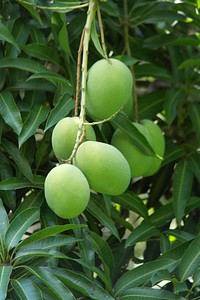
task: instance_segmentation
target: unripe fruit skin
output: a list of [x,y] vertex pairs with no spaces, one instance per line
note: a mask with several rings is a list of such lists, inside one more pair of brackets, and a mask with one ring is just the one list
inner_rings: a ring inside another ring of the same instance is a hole
[[100,120],[105,119],[110,117],[126,104],[129,99],[132,92],[132,75],[130,71],[127,66],[123,63],[116,59],[103,59],[96,62],[90,69],[88,73],[87,88],[87,98],[86,107],[89,113],[92,117]]
[[144,175],[145,177],[153,175],[158,171],[162,162],[162,159],[164,155],[165,149],[165,141],[163,133],[158,125],[153,122],[152,120],[145,119],[141,121],[141,122],[149,132],[152,138],[152,143],[153,141],[152,147],[155,153],[161,157],[162,158],[154,157],[153,156],[152,162],[149,168]]
[[[131,172],[131,176],[132,178],[136,178],[142,176],[143,176],[150,166],[153,158],[143,153],[135,146],[133,144],[128,136],[119,129],[117,129],[114,133],[111,142],[111,144],[115,146],[116,148],[120,150],[127,160],[130,166]],[[147,140],[150,144],[152,144],[152,140],[150,135],[149,133],[143,125],[137,123],[133,123],[140,132]]]
[[89,183],[91,189],[95,191],[103,194],[112,195],[120,195],[127,189],[130,182],[131,177],[129,164],[120,151],[111,145],[102,142],[86,141],[80,145],[77,151],[74,162],[77,167],[83,172],[87,179]]
[[[61,160],[65,160],[69,159],[69,158],[72,153],[75,143],[79,125],[79,118],[77,117],[67,117],[62,119],[56,124],[56,125],[53,130],[52,135],[52,145],[54,153],[57,158]],[[86,138],[89,140],[96,140],[95,132],[94,131],[92,127],[92,126],[87,125],[89,126],[86,126]]]
[[83,212],[87,205],[90,197],[90,190],[89,185],[87,180],[81,171],[75,166],[68,164],[63,164],[53,168],[48,174],[45,180],[44,189],[45,193],[45,197],[48,205],[55,213],[55,214],[64,219],[73,218],[77,216]]

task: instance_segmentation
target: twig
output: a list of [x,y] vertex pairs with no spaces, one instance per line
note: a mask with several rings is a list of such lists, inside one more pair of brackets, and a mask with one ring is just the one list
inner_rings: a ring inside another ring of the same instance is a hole
[[108,59],[107,51],[106,46],[104,34],[103,21],[102,23],[101,12],[98,4],[97,9],[97,16],[99,25],[101,40],[102,48],[106,59]]
[[[128,7],[127,0],[124,0],[124,14],[125,12],[124,21],[124,31],[125,47],[126,51],[129,56],[131,56],[131,52],[129,40],[129,32],[128,15]],[[138,99],[136,91],[136,81],[134,69],[133,65],[131,65],[130,68],[132,74],[133,80],[133,93],[134,99],[135,117],[135,121],[138,122],[139,122],[138,104]]]
[[123,109],[123,105],[120,109],[108,118],[104,119],[100,121],[90,122],[86,122],[85,121],[84,126],[92,126],[101,124],[111,120],[113,118]]
[[81,142],[84,137],[85,131],[85,125],[84,127],[85,120],[86,100],[86,90],[87,74],[88,62],[89,44],[90,40],[92,23],[95,17],[96,11],[96,0],[90,0],[87,14],[87,18],[84,30],[83,47],[82,63],[82,67],[81,94],[81,106],[79,118],[79,125],[75,144],[72,153],[70,157],[66,162],[71,163]]
[[79,110],[79,100],[80,84],[81,68],[81,56],[83,48],[83,42],[85,30],[85,27],[82,32],[80,43],[78,51],[77,65],[76,86],[76,90],[75,107],[75,116],[78,116]]

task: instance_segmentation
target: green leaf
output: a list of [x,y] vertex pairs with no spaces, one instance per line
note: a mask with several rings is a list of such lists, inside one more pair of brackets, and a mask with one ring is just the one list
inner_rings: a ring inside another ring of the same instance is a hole
[[200,233],[191,243],[183,255],[179,265],[178,270],[180,281],[184,281],[191,276],[198,270],[200,263]]
[[106,227],[110,230],[113,235],[119,239],[119,235],[115,225],[112,219],[105,210],[103,206],[103,203],[100,203],[99,199],[97,199],[93,196],[91,196],[91,198],[87,207],[86,210],[91,214],[98,220]]
[[6,124],[8,124],[13,130],[17,135],[19,135],[21,131],[22,127],[22,121],[20,112],[11,93],[7,91],[2,91],[4,92],[0,93],[0,113],[4,120]]
[[144,221],[134,229],[132,233],[130,234],[126,240],[125,247],[128,247],[133,245],[139,242],[146,240],[152,236],[153,236],[159,233],[159,231],[154,224],[148,221]]
[[99,39],[99,38],[96,27],[95,21],[93,21],[91,29],[91,38],[94,45],[96,49],[103,58],[105,58],[105,55],[100,42]]
[[29,266],[25,266],[26,270],[27,270],[34,275],[43,283],[48,287],[55,297],[55,299],[72,300],[76,300],[76,299],[69,289],[63,284],[61,280],[60,280],[53,274],[41,267],[39,268],[37,268]]
[[200,286],[200,269],[199,269],[194,273],[193,280],[193,286],[195,287]]
[[11,142],[4,138],[2,140],[2,145],[3,147],[11,158],[15,163],[21,172],[25,177],[31,181],[33,180],[33,176],[31,168],[27,160],[17,147]]
[[65,85],[71,90],[72,90],[71,84],[62,76],[56,73],[52,72],[44,72],[40,73],[37,73],[30,76],[27,80],[28,81],[35,79],[45,79],[50,81],[54,83],[59,83],[59,82]]
[[175,118],[177,114],[177,108],[181,101],[184,101],[186,96],[185,93],[180,89],[172,88],[168,90],[168,91],[165,95],[165,99],[163,107],[165,111],[167,121],[169,126],[171,125]]
[[175,266],[176,261],[172,259],[161,259],[145,263],[142,265],[133,269],[128,271],[120,277],[116,283],[114,288],[115,292],[115,296],[120,295],[125,291],[128,289],[144,284],[144,283],[149,281],[152,276],[157,272],[161,270],[170,270],[174,268]]
[[30,208],[26,210],[25,210],[20,213],[14,218],[10,224],[5,236],[5,245],[8,251],[13,248],[16,247],[18,243],[19,243],[23,236],[29,228],[33,223],[39,220],[40,216],[38,208]]
[[181,242],[185,242],[189,240],[194,239],[194,235],[185,231],[181,230],[176,228],[177,229],[169,229],[164,231],[163,233],[168,235],[173,236],[179,241]]
[[190,166],[192,171],[196,178],[199,182],[200,184],[200,167],[199,169],[200,163],[200,158],[199,154],[195,154],[191,156],[190,155],[189,160]]
[[0,265],[0,299],[2,300],[6,300],[7,298],[8,287],[13,267],[11,266],[4,266]]
[[44,66],[36,61],[25,58],[18,58],[20,57],[15,58],[11,58],[3,57],[5,58],[0,58],[0,68],[14,68],[25,71],[33,73],[39,73],[37,72],[43,73],[41,72],[46,72],[47,70]]
[[0,198],[0,214],[1,218],[0,227],[0,260],[4,260],[5,258],[5,234],[9,226],[9,221],[8,216],[3,204],[2,200]]
[[132,143],[142,152],[147,155],[154,156],[155,156],[155,153],[152,148],[149,144],[145,137],[143,136],[127,117],[127,116],[122,113],[119,113],[111,122],[113,125],[121,130],[127,135],[128,135]]
[[69,95],[65,94],[64,96],[60,98],[59,102],[57,104],[51,111],[47,120],[45,127],[45,131],[46,131],[53,126],[60,120],[68,115],[70,111],[74,108],[74,101]]
[[[23,198],[24,201],[21,202],[17,207],[17,208],[13,214],[13,218],[18,215],[18,214],[24,210],[28,209],[29,208],[35,207],[40,208],[44,200],[44,195],[43,190],[32,190],[32,191],[25,195]],[[36,175],[34,176],[38,176],[40,175]]]
[[56,275],[56,277],[60,279],[63,283],[71,289],[76,290],[82,296],[86,296],[90,299],[107,300],[114,300],[114,298],[107,293],[100,285],[100,284],[95,281],[96,280],[91,280],[82,273],[69,270],[61,268],[51,268],[52,273]]
[[87,238],[89,241],[91,245],[93,250],[98,254],[103,263],[104,264],[105,264],[110,268],[114,267],[113,266],[114,260],[113,255],[111,249],[108,244],[102,237],[91,231]]
[[19,136],[19,149],[25,141],[29,138],[36,133],[36,131],[39,127],[41,123],[45,121],[49,112],[49,108],[43,105],[36,105],[32,107],[28,116],[23,125],[22,130]]
[[5,41],[11,44],[15,47],[16,47],[18,51],[20,51],[19,47],[15,39],[11,33],[5,25],[3,25],[0,21],[0,40]]
[[36,240],[25,245],[23,244],[21,245],[20,243],[19,247],[16,248],[21,249],[23,250],[21,251],[37,250],[39,251],[40,249],[49,251],[50,250],[54,250],[62,246],[72,246],[79,241],[82,241],[72,236],[61,234],[59,235],[57,234],[55,235],[48,236],[38,240]]
[[135,69],[136,78],[148,77],[152,77],[156,79],[164,80],[169,81],[171,78],[170,73],[166,70],[168,69],[160,67],[149,63],[144,63],[146,64],[136,65],[135,64],[134,71]]
[[194,57],[196,58],[191,58],[187,59],[179,65],[179,69],[183,69],[189,67],[196,67],[200,66],[200,61],[199,57]]
[[40,175],[33,175],[30,181],[25,178],[20,178],[14,177],[6,179],[0,182],[0,190],[12,190],[24,188],[28,188],[26,187],[32,188],[30,187],[36,188],[43,189],[44,185],[44,177]]
[[176,145],[178,144],[174,142],[170,140],[171,141],[167,141],[165,150],[165,154],[164,159],[162,163],[162,166],[165,166],[171,163],[172,162],[176,161],[184,156],[185,152],[182,146],[180,145]]
[[24,240],[19,244],[17,248],[19,249],[29,244],[31,244],[39,241],[56,234],[69,230],[77,228],[80,228],[86,226],[81,224],[79,225],[71,224],[67,224],[65,225],[58,225],[47,227],[44,228],[39,231],[35,232],[30,236]]
[[27,2],[23,2],[19,0],[15,0],[21,4],[19,5],[22,5],[30,14],[34,18],[42,25],[42,23],[41,18],[39,13],[33,5],[31,5]]
[[148,217],[148,213],[147,208],[143,202],[138,196],[133,193],[129,191],[125,191],[122,195],[112,197],[112,201],[121,205],[122,207],[135,212],[140,216],[147,220]]
[[153,119],[156,115],[158,113],[161,111],[162,111],[164,98],[165,97],[165,93],[164,89],[157,89],[154,91],[138,97],[138,108],[140,119]]
[[193,175],[189,165],[189,162],[187,160],[183,160],[178,163],[175,169],[174,175],[173,196],[173,207],[176,219],[179,225],[183,217],[186,205],[191,193],[193,179]]
[[33,281],[27,278],[22,278],[20,279],[13,279],[11,282],[12,286],[19,298],[19,299],[28,300],[41,300],[43,299],[41,291],[39,289]]
[[[55,65],[60,66],[61,62],[60,56],[58,55],[57,50],[45,44],[35,43],[30,43],[32,44],[27,44],[22,46],[22,50],[29,56],[34,57],[47,62],[53,62]],[[60,77],[62,77],[61,75]]]
[[193,128],[196,134],[198,142],[198,145],[200,145],[200,129],[199,131],[200,125],[200,103],[190,103],[188,108],[189,110],[189,114],[191,121],[193,125]]
[[120,300],[150,300],[154,299],[161,300],[184,300],[185,298],[178,296],[171,292],[159,289],[154,289],[146,287],[142,287],[144,288],[135,288],[129,289],[124,292],[120,298]]
[[[62,23],[62,25],[58,34],[58,37],[59,43],[63,51],[73,59],[70,47],[68,35],[66,20],[66,18],[64,14],[60,13],[59,16]],[[55,4],[55,1],[54,2]]]

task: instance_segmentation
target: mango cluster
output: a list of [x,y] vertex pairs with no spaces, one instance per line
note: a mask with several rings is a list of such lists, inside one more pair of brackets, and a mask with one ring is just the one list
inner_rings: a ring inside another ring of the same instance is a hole
[[[144,176],[148,176],[157,171],[161,163],[161,158],[147,156],[142,153],[136,148],[125,134],[118,129],[114,133],[110,144],[97,141],[95,132],[92,126],[84,124],[85,133],[84,138],[79,145],[71,163],[67,163],[73,151],[75,145],[80,119],[79,117],[67,117],[60,120],[54,128],[52,135],[52,147],[55,155],[60,163],[49,172],[45,180],[45,195],[47,203],[52,210],[60,217],[65,218],[74,218],[83,212],[88,205],[91,190],[95,192],[110,195],[121,195],[128,187],[132,177]],[[111,117],[123,108],[130,107],[132,96],[132,75],[127,66],[118,60],[114,59],[102,59],[94,64],[88,72],[88,76],[86,94],[87,92],[86,112],[95,120],[103,120]],[[164,139],[161,131],[157,125],[151,121],[147,120],[143,120],[141,124],[134,123],[138,129],[145,137],[156,153],[162,156],[164,152]]]

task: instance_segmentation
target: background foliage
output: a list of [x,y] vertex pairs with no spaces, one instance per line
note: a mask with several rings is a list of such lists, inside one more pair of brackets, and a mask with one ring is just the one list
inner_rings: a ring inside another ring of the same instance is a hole
[[[135,85],[134,97],[138,102],[138,115],[141,120],[145,118],[156,120],[165,133],[166,151],[161,169],[153,176],[134,180],[127,191],[121,196],[92,195],[86,211],[78,218],[68,221],[57,218],[47,206],[43,194],[44,178],[56,163],[51,146],[51,136],[54,125],[64,116],[73,115],[76,84],[76,63],[81,34],[87,17],[87,2],[56,0],[51,2],[44,0],[3,0],[0,4],[0,169],[0,299],[49,299],[108,299],[200,299],[200,235],[199,231],[200,185],[200,159],[199,155],[200,137],[200,104],[199,100],[200,80],[199,74],[200,58],[199,54],[200,30],[199,0],[187,1],[131,0],[99,2],[103,20],[107,50],[115,57],[123,61],[132,68]],[[130,122],[118,115],[115,119],[94,128],[99,140],[109,143],[115,127],[122,126],[131,135]],[[101,50],[98,24],[94,24],[89,52],[89,67],[101,57]],[[132,121],[137,115],[137,111],[133,110]],[[132,136],[133,144],[140,138]]]

